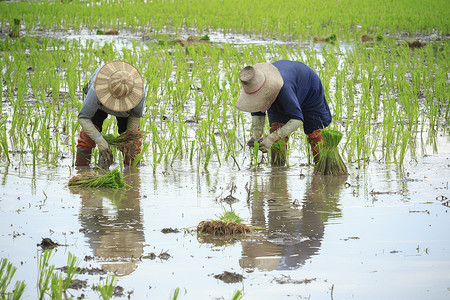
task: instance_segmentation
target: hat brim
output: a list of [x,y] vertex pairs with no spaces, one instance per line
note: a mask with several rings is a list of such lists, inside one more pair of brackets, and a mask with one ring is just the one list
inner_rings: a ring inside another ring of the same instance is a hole
[[[98,71],[94,84],[94,89],[99,100],[105,107],[113,111],[121,112],[130,110],[138,105],[142,99],[144,91],[144,85],[142,77],[139,71],[132,65],[127,62],[119,60],[115,60],[107,63]],[[134,78],[134,85],[132,91],[126,96],[118,98],[111,94],[109,88],[109,82],[111,75],[118,71],[126,71]]]
[[276,67],[269,63],[258,63],[252,66],[264,73],[266,79],[264,84],[258,92],[251,94],[246,93],[244,89],[242,88],[239,96],[236,103],[236,108],[242,111],[249,112],[256,112],[263,111],[269,108],[275,100],[279,93],[284,83],[283,79],[280,73]]

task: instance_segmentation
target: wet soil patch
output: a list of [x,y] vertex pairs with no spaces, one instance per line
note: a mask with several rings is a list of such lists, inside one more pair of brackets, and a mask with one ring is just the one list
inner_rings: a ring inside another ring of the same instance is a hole
[[[124,297],[125,295],[125,290],[122,286],[118,285],[119,286],[116,286],[113,292],[113,297]],[[93,286],[92,289],[97,291],[98,290],[97,286]],[[131,291],[132,292],[128,292],[128,296],[129,296],[134,293]]]
[[69,287],[71,289],[73,289],[78,290],[87,288],[87,280],[73,279],[70,284]]
[[98,29],[96,33],[98,35],[117,35],[119,34],[118,30],[111,30],[105,31]]
[[179,230],[175,228],[164,228],[160,231],[164,234],[175,233],[179,233]]
[[214,275],[214,278],[218,279],[226,283],[235,283],[242,282],[242,281],[245,277],[242,275],[237,273],[225,271],[221,274]]
[[[92,275],[104,275],[108,273],[104,270],[100,268],[79,268],[79,266],[76,270],[77,273],[83,275],[83,274]],[[56,270],[59,270],[65,273],[67,273],[67,266],[62,266],[64,267],[56,268]]]
[[407,41],[408,46],[412,49],[421,48],[425,47],[427,44],[423,42],[420,42],[419,40],[415,40],[411,42]]
[[232,204],[237,203],[235,202],[239,202],[239,199],[238,199],[230,194],[231,195],[229,195],[222,199],[222,202],[224,202],[231,205]]
[[49,238],[43,238],[41,242],[36,245],[39,246],[43,249],[41,250],[48,250],[53,249],[62,245],[56,242],[55,242]]
[[153,260],[157,258],[158,258],[162,260],[167,260],[172,257],[168,252],[164,251],[163,251],[158,255],[157,255],[153,252],[150,253],[146,255],[141,257],[141,259],[149,259]]

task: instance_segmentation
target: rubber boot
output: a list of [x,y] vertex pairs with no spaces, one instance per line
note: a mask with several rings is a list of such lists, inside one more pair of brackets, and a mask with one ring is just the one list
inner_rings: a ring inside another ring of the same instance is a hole
[[80,133],[80,136],[78,140],[77,147],[77,151],[76,155],[75,166],[89,166],[89,165],[91,161],[91,156],[92,150],[96,145],[94,141],[82,130]]
[[[312,153],[314,162],[316,166],[319,161],[320,155],[320,149],[321,147],[323,151],[323,144],[324,140],[320,130],[316,130],[309,134],[308,135],[308,140],[311,146]],[[319,146],[320,143],[322,143],[322,146]]]
[[[289,139],[287,136],[284,140],[281,139],[277,141],[272,145],[271,150],[271,165],[274,166],[285,166],[286,162],[287,143]],[[269,125],[271,125],[270,129],[270,133],[272,133],[286,124],[284,123],[278,122],[274,122]]]
[[86,148],[81,146],[77,146],[77,150],[76,157],[75,166],[89,166],[91,160],[92,152],[92,148]]

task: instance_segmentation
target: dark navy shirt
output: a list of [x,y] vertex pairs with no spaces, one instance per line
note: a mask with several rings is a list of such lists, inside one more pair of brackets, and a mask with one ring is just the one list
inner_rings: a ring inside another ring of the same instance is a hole
[[[326,99],[323,86],[318,76],[315,71],[305,64],[298,61],[281,60],[272,63],[279,71],[284,81],[284,84],[274,102],[268,110],[269,123],[277,122],[286,123],[291,119],[303,120],[304,133],[308,134],[317,129],[325,128],[331,123],[332,117]],[[266,113],[256,112],[251,115],[264,115]]]

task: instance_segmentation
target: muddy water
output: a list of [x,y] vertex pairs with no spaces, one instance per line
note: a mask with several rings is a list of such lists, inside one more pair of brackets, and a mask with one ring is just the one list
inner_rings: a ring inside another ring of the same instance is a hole
[[[81,265],[89,273],[79,274],[78,279],[87,280],[87,288],[69,291],[75,296],[84,295],[96,298],[96,293],[90,287],[104,277],[103,271],[114,272],[118,275],[118,284],[123,288],[122,297],[165,299],[179,286],[182,299],[230,299],[236,289],[243,289],[246,299],[281,299],[285,298],[338,299],[392,299],[399,298],[422,299],[442,299],[449,296],[450,241],[447,230],[450,225],[449,206],[444,205],[449,198],[450,156],[448,137],[438,139],[439,154],[431,154],[409,163],[401,171],[393,164],[371,163],[363,170],[349,164],[350,175],[342,177],[312,176],[312,166],[295,166],[287,168],[274,168],[264,166],[257,170],[244,166],[241,171],[225,166],[204,171],[183,163],[172,168],[158,170],[155,174],[150,166],[145,164],[135,171],[123,170],[131,189],[117,191],[97,189],[68,189],[67,182],[72,175],[85,171],[72,168],[70,158],[57,167],[33,167],[10,165],[1,167],[0,204],[1,247],[0,256],[9,259],[18,268],[15,280],[25,280],[28,286],[25,292],[28,297],[34,298],[37,269],[36,256],[42,248],[36,245],[45,237],[59,243],[50,262],[57,267],[64,267],[69,251],[82,260]],[[231,207],[257,230],[249,236],[224,240],[199,237],[191,230],[202,220],[213,218]],[[224,201],[229,194],[239,200],[232,203]]]
[[[45,237],[59,244],[54,250],[50,263],[59,268],[64,266],[69,252],[80,258],[83,271],[77,278],[86,283],[82,289],[69,289],[74,298],[83,295],[88,299],[98,298],[92,287],[105,277],[106,272],[115,272],[120,288],[116,298],[148,299],[168,299],[176,288],[180,288],[180,299],[231,299],[236,289],[243,290],[245,299],[442,299],[450,297],[450,241],[448,237],[449,215],[450,142],[447,134],[437,138],[438,153],[430,151],[414,160],[407,159],[403,169],[394,164],[371,161],[364,169],[348,164],[350,175],[343,177],[324,177],[312,175],[312,165],[294,165],[288,168],[273,168],[264,164],[256,170],[244,162],[239,171],[232,164],[219,167],[212,162],[207,170],[198,169],[196,162],[175,161],[172,167],[159,167],[155,173],[148,162],[136,170],[124,169],[124,175],[131,188],[117,191],[105,189],[69,189],[66,184],[72,176],[87,170],[73,168],[71,154],[64,152],[58,166],[29,166],[13,155],[11,164],[0,163],[0,257],[9,259],[18,269],[13,280],[26,280],[25,299],[36,298],[37,256],[42,252],[39,244]],[[252,235],[223,239],[198,236],[193,230],[200,221],[216,218],[225,209],[233,209],[249,224],[256,228]],[[248,42],[245,38],[235,37],[242,43]],[[229,202],[230,194],[238,201]]]

